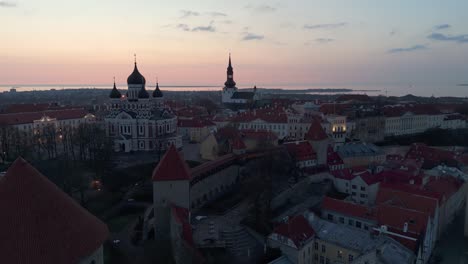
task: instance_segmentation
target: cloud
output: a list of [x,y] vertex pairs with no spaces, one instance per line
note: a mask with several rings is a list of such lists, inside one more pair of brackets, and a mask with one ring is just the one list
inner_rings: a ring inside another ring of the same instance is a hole
[[16,7],[17,5],[16,3],[12,2],[4,1],[0,1],[0,7]]
[[215,32],[216,30],[217,29],[213,26],[213,22],[209,22],[211,23],[207,26],[200,26],[196,27],[191,30],[193,32],[201,31],[210,32]]
[[207,12],[206,14],[210,16],[216,17],[220,17],[220,16],[222,17],[226,17],[227,15],[227,14],[220,12]]
[[200,14],[199,12],[188,10],[181,10],[182,15],[181,18],[185,18],[193,16],[199,16]]
[[212,20],[208,26],[199,26],[192,28],[189,25],[185,24],[178,24],[174,27],[183,31],[190,32],[188,31],[194,32],[198,32],[202,31],[209,32],[215,32],[216,30],[217,29],[213,26],[213,22]]
[[258,40],[263,40],[264,38],[264,36],[262,35],[260,35],[252,33],[246,33],[244,37],[242,39],[243,41]]
[[180,29],[184,31],[190,31],[190,27],[186,24],[180,24],[176,25],[176,28]]
[[343,27],[349,24],[345,22],[341,22],[339,23],[319,24],[305,24],[304,27],[306,29],[314,30],[315,29],[334,29]]
[[433,27],[433,30],[438,31],[438,30],[442,30],[446,29],[451,28],[451,25],[447,24],[439,24],[441,25],[437,25]]
[[331,42],[335,41],[334,39],[328,38],[318,38],[314,40],[317,41],[315,42],[322,44],[330,43]]
[[231,20],[222,20],[224,21],[219,21],[219,23],[226,24],[231,24],[234,22]]
[[393,36],[397,34],[397,31],[396,30],[392,30],[389,34],[391,36]]
[[460,43],[468,43],[468,35],[446,35],[439,33],[433,33],[428,36],[429,39],[439,41],[444,41]]
[[404,48],[396,48],[388,50],[388,53],[394,54],[397,53],[411,52],[420,50],[424,50],[428,48],[427,47],[426,45],[413,45],[415,46]]
[[245,6],[246,9],[250,9],[254,11],[254,12],[261,13],[269,13],[274,12],[278,9],[277,8],[267,5],[260,5],[258,6],[249,5]]

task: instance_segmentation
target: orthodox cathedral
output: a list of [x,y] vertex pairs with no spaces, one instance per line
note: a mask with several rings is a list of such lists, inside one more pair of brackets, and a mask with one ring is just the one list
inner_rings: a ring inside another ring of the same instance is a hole
[[229,55],[229,60],[227,70],[227,79],[224,87],[222,91],[222,102],[226,107],[234,109],[238,109],[247,108],[257,101],[259,100],[259,94],[257,91],[256,85],[253,89],[253,91],[239,91],[234,80],[233,74],[233,68],[231,62],[231,55]]
[[139,71],[135,60],[134,70],[127,79],[128,89],[124,95],[117,88],[114,79],[114,85],[110,94],[109,113],[105,118],[106,130],[107,135],[114,140],[114,150],[120,152],[143,151],[160,151],[163,153],[171,144],[178,148],[182,148],[182,141],[181,137],[177,135],[177,118],[165,104],[163,94],[157,82],[154,92],[150,93],[146,90],[146,79]]

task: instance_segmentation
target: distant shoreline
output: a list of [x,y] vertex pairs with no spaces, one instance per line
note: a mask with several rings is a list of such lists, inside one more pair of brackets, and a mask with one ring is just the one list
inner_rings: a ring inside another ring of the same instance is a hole
[[379,92],[382,90],[362,90],[364,89],[357,90],[346,88],[319,88],[299,89],[287,89],[273,88],[275,89],[267,88],[260,88],[258,89],[266,92],[277,93],[285,93],[289,94],[294,93],[341,93],[362,92]]
[[464,86],[462,87],[467,86],[468,86],[468,83],[464,83],[466,84],[457,84],[457,86]]

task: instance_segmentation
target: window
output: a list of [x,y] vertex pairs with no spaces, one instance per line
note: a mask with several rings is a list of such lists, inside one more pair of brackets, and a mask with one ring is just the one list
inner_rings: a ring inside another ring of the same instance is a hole
[[350,219],[349,218],[348,223],[349,225],[353,226],[354,224],[354,220]]
[[357,228],[361,228],[362,225],[360,221],[356,221],[356,226]]
[[337,252],[337,256],[340,260],[341,259],[343,255],[343,251],[339,250]]
[[314,260],[317,261],[318,261],[319,258],[317,253],[315,253],[314,256]]
[[320,256],[320,264],[324,264],[325,263],[324,258],[323,256]]
[[314,242],[314,249],[317,250],[318,250],[318,242]]
[[360,191],[365,191],[367,189],[364,187],[359,188],[362,190]]
[[333,221],[333,215],[332,214],[328,214],[328,216],[327,217],[329,221]]
[[326,258],[326,264],[329,264],[330,262],[329,258]]
[[[348,258],[348,262],[349,260],[350,262],[354,260],[354,256],[350,254],[349,254]],[[367,262],[366,261],[366,263],[367,263]]]
[[357,186],[356,185],[352,185],[352,189],[357,189]]
[[339,222],[342,224],[344,224],[344,217],[339,217]]
[[352,196],[356,196],[356,192],[352,192]]
[[366,198],[368,196],[365,194],[360,194],[361,199],[362,198]]
[[366,224],[364,224],[364,228],[365,230],[369,230],[369,226]]
[[324,254],[326,251],[326,246],[324,245],[322,245],[321,249]]

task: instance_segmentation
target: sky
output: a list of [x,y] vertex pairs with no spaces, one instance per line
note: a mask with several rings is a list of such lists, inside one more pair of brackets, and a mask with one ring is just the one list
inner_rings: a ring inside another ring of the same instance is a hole
[[240,86],[305,85],[317,84],[430,83],[468,83],[468,1],[458,0],[351,0],[291,0],[285,1],[229,0],[170,0],[79,0],[0,0],[0,84],[111,84],[115,75],[117,83],[124,84],[133,69],[134,54],[136,54],[139,68],[149,83],[159,82],[170,85],[221,85],[225,82],[228,54],[232,53],[236,81]]

